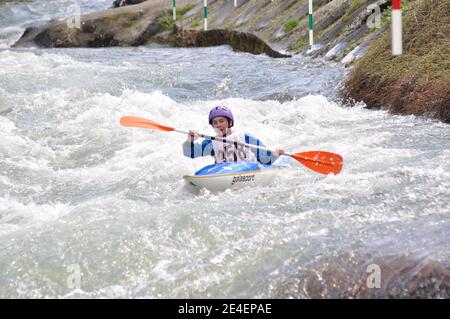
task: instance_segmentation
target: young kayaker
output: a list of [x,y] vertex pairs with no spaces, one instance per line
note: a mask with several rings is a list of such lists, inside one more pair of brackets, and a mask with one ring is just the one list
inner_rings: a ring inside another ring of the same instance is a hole
[[[188,157],[193,158],[204,156],[211,156],[215,158],[215,163],[228,162],[237,162],[241,161],[250,162],[259,162],[263,164],[272,164],[280,155],[284,154],[284,149],[277,149],[273,152],[253,148],[240,145],[236,143],[225,142],[219,139],[213,141],[206,139],[199,143],[193,142],[199,137],[197,131],[190,129],[187,140],[183,144],[183,154]],[[209,123],[214,129],[217,134],[216,138],[224,138],[227,140],[261,146],[265,146],[261,141],[248,133],[241,133],[232,129],[234,122],[234,118],[232,112],[225,106],[215,106],[209,113]]]

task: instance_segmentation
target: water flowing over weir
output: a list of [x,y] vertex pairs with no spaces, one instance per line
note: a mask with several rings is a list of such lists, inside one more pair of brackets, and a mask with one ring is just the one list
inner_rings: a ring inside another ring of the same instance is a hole
[[[290,59],[277,59],[233,52],[229,47],[186,49],[149,47],[94,49],[10,49],[27,23],[45,21],[43,11],[50,17],[64,17],[67,1],[27,2],[23,1],[0,2],[0,244],[0,297],[43,297],[252,298],[390,296],[449,297],[450,237],[450,133],[448,124],[411,116],[394,116],[382,111],[370,111],[362,107],[344,108],[336,101],[336,93],[345,71],[341,66],[297,56]],[[227,104],[235,114],[237,127],[250,132],[270,146],[283,146],[287,151],[327,150],[343,154],[345,161],[343,172],[336,176],[321,177],[295,162],[277,177],[275,185],[213,194],[206,191],[194,195],[186,189],[182,177],[211,162],[209,158],[193,160],[183,157],[181,150],[182,135],[119,127],[119,118],[124,115],[137,115],[174,127],[212,133],[206,119],[208,109],[217,104]],[[368,288],[366,282],[371,264],[381,268],[381,289]],[[74,265],[81,271],[80,289],[75,290],[67,284]],[[110,4],[105,2],[78,1],[83,10],[98,10]]]

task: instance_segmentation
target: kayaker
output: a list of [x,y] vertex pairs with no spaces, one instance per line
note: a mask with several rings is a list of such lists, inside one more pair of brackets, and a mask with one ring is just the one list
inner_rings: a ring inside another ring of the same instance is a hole
[[[263,164],[272,164],[280,155],[284,154],[284,149],[277,149],[273,152],[247,147],[234,143],[230,143],[219,140],[213,140],[206,139],[199,143],[193,142],[199,137],[197,131],[190,129],[187,139],[182,146],[184,155],[188,157],[193,158],[204,156],[211,156],[215,158],[215,163],[228,162],[237,162],[241,161],[250,162],[259,162]],[[209,123],[214,129],[218,138],[224,138],[233,141],[266,147],[260,140],[248,133],[241,133],[232,129],[234,122],[234,118],[232,112],[225,106],[214,106],[209,113]]]

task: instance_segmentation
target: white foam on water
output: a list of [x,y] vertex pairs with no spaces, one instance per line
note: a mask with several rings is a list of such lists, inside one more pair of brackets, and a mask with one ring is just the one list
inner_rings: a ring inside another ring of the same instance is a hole
[[0,49],[6,49],[11,47],[22,35],[25,30],[24,28],[15,26],[13,27],[0,28]]
[[[320,91],[324,74],[340,73],[333,66],[298,57],[282,61],[236,53],[224,48],[189,49],[107,49],[29,50],[0,50],[0,221],[2,273],[7,284],[0,286],[0,297],[125,298],[197,298],[268,298],[275,296],[280,284],[312,261],[341,252],[353,252],[362,243],[380,240],[388,233],[395,234],[425,218],[434,219],[438,225],[450,210],[450,156],[448,126],[433,120],[411,116],[394,116],[384,111],[366,110],[363,105],[346,108],[322,94],[293,95],[286,101],[257,98],[307,87],[306,93]],[[181,146],[186,137],[181,134],[120,126],[119,119],[126,115],[140,116],[182,130],[195,129],[202,133],[214,134],[207,120],[208,111],[215,105],[228,105],[234,113],[236,129],[249,132],[260,139],[270,148],[282,147],[289,152],[325,150],[341,154],[345,160],[342,173],[336,176],[321,176],[294,161],[278,175],[273,185],[216,193],[205,191],[193,195],[186,189],[182,176],[213,162],[212,158],[191,159],[183,156]],[[83,273],[80,290],[67,288],[68,264],[78,264]],[[282,69],[287,80],[275,83],[280,90],[274,92],[272,82],[263,82],[261,77],[271,78]],[[431,239],[422,237],[400,247],[402,251],[425,245]],[[268,70],[258,74],[262,66]]]
[[5,236],[10,232],[19,230],[22,231],[27,228],[32,227],[38,227],[44,223],[52,222],[57,220],[70,212],[70,206],[60,203],[50,203],[41,205],[37,205],[33,202],[24,204],[12,198],[0,198],[0,236]]
[[[307,255],[322,246],[316,244],[338,236],[343,243],[349,240],[347,232],[368,225],[412,219],[448,209],[450,204],[441,202],[448,191],[448,150],[432,149],[432,154],[411,141],[416,147],[398,146],[396,140],[411,135],[416,126],[423,127],[430,133],[446,129],[442,124],[413,117],[394,117],[383,111],[371,111],[360,108],[346,109],[322,96],[309,96],[284,103],[234,98],[223,100],[177,102],[159,91],[147,92],[125,90],[118,96],[103,94],[85,95],[81,92],[55,89],[29,97],[33,102],[8,113],[8,118],[0,117],[3,137],[10,142],[2,144],[3,154],[9,159],[26,151],[19,163],[37,176],[30,179],[30,190],[40,186],[41,171],[49,182],[44,196],[30,195],[33,200],[45,204],[19,204],[3,198],[3,205],[8,207],[2,221],[3,234],[19,233],[26,226],[45,222],[49,230],[56,221],[67,223],[68,210],[85,231],[102,219],[112,226],[116,217],[129,219],[121,227],[132,221],[136,228],[122,231],[135,246],[129,253],[148,257],[135,257],[135,263],[117,263],[114,277],[122,284],[109,286],[104,280],[96,284],[94,278],[89,279],[90,285],[105,287],[80,295],[87,297],[120,297],[133,296],[154,297],[243,296],[266,296],[268,286],[261,281],[261,273],[276,272],[282,259],[299,262],[295,252],[300,248]],[[181,176],[212,162],[211,158],[192,160],[181,155],[181,144],[186,137],[172,132],[159,132],[137,128],[124,128],[119,125],[120,117],[126,115],[140,116],[180,129],[195,129],[208,134],[213,133],[207,121],[208,110],[215,104],[228,105],[234,112],[237,129],[249,131],[270,146],[283,146],[289,151],[304,151],[314,148],[341,153],[345,159],[344,171],[338,176],[321,177],[295,162],[277,178],[277,186],[223,192],[219,194],[204,192],[196,196],[184,190]],[[10,119],[25,112],[41,116],[50,110],[56,117],[49,116],[46,124],[35,122],[31,131],[20,120],[17,125]],[[84,242],[83,249],[113,244],[120,236],[107,243],[108,229],[100,228],[101,242]],[[23,192],[23,184],[15,184],[13,173],[2,177],[1,182],[9,186],[9,194]],[[111,261],[118,258],[117,251],[107,249],[103,255]],[[430,153],[440,159],[440,163],[429,164]],[[117,272],[121,266],[128,269],[124,278]],[[32,146],[36,151],[27,151],[25,145]],[[272,257],[272,263],[267,264],[268,255]]]

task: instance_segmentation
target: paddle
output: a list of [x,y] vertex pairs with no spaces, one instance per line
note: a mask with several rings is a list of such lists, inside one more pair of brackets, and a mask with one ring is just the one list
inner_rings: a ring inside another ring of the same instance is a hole
[[[294,154],[286,153],[282,154],[293,158],[312,170],[325,175],[330,173],[339,174],[342,168],[343,162],[343,158],[339,154],[323,151],[308,151],[310,152],[292,153]],[[125,116],[120,119],[120,124],[123,126],[145,128],[162,131],[173,131],[184,134],[188,134],[188,132],[175,129],[144,118],[131,116]],[[274,152],[265,147],[240,142],[230,141],[225,139],[202,134],[198,134],[200,137],[212,140],[217,140],[229,143],[235,143],[244,146]]]

